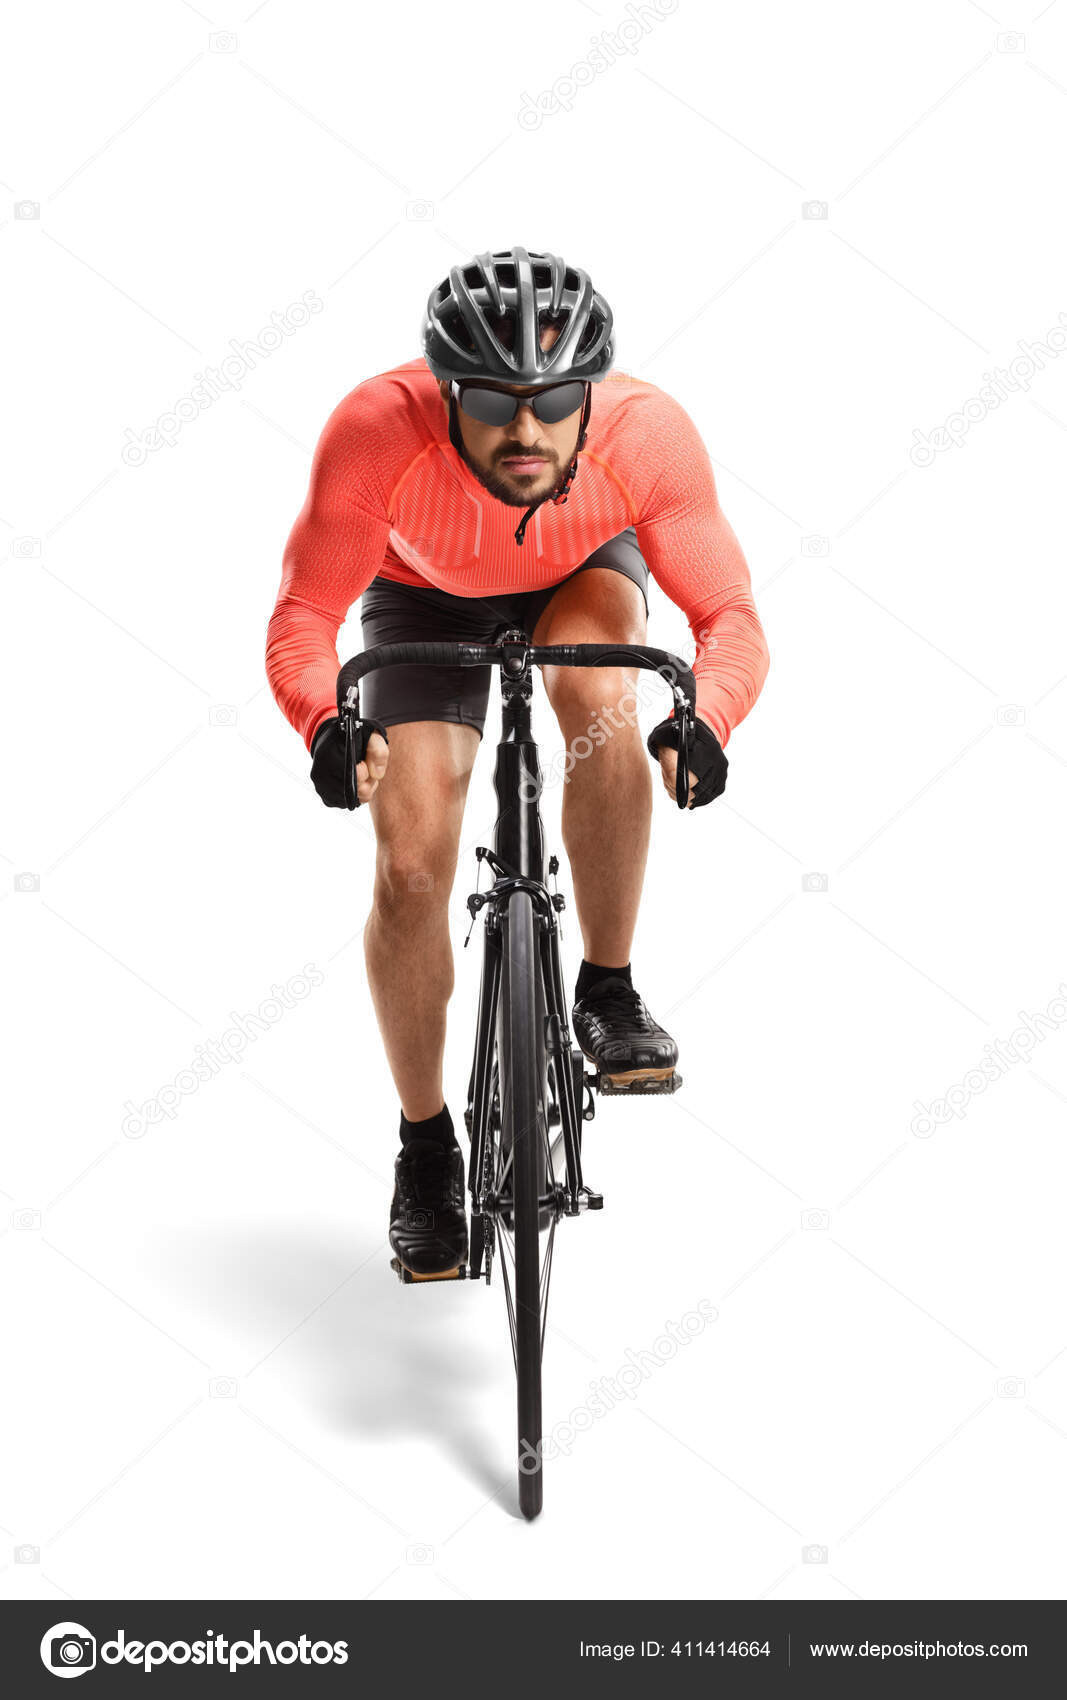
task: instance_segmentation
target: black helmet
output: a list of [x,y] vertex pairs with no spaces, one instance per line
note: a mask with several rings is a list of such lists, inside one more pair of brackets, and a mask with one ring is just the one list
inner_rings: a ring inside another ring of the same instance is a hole
[[[611,308],[594,289],[587,272],[548,252],[531,253],[518,245],[508,250],[480,254],[469,264],[456,266],[429,297],[422,333],[423,352],[429,368],[439,380],[486,379],[523,386],[575,379],[597,382],[606,375],[614,355]],[[547,324],[554,324],[560,332],[550,349],[541,348],[541,332]]]

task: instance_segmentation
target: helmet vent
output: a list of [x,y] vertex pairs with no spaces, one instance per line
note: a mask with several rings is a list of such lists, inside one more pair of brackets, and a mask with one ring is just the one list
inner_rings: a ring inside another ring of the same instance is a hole
[[458,344],[473,354],[477,352],[476,345],[469,329],[461,315],[457,313],[451,319],[449,325],[449,333]]
[[577,347],[577,354],[585,352],[594,342],[599,332],[600,326],[594,319],[590,319],[583,329]]

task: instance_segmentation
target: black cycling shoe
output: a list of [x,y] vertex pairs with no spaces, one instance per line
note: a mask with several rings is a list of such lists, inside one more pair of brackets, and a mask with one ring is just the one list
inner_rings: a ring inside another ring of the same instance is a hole
[[391,1208],[389,1242],[396,1255],[393,1265],[403,1280],[405,1271],[414,1280],[459,1278],[468,1258],[468,1240],[465,1207],[465,1166],[459,1145],[444,1147],[439,1141],[416,1139],[405,1144],[395,1163],[395,1188]]
[[572,1007],[573,1030],[580,1047],[599,1072],[602,1084],[619,1091],[670,1090],[678,1057],[677,1047],[670,1035],[651,1018],[641,998],[625,978],[608,975],[594,984],[589,993]]

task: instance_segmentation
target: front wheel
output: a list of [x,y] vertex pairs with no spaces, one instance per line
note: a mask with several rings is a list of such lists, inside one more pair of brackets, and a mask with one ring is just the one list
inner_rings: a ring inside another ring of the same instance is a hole
[[[513,1206],[511,1230],[514,1289],[508,1296],[517,1378],[519,1503],[525,1518],[536,1517],[542,1508],[542,1306],[551,1254],[551,1233],[542,1269],[539,1201],[546,1185],[547,1153],[546,1053],[543,1000],[533,904],[528,893],[519,891],[510,897],[502,922],[502,976],[498,1023],[501,1120],[501,1154],[509,1172]],[[506,1291],[510,1272],[507,1257],[502,1259]]]

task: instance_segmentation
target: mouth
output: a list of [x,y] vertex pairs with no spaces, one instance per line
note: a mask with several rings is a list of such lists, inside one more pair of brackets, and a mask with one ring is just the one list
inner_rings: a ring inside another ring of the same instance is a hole
[[546,458],[538,456],[512,456],[501,459],[500,466],[514,476],[536,475],[542,472],[549,464]]

